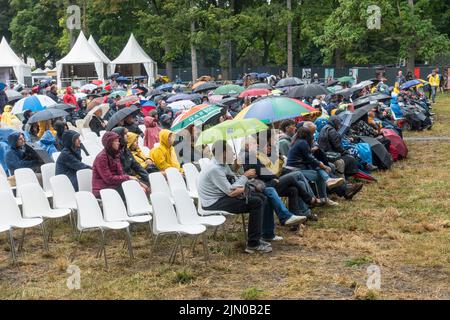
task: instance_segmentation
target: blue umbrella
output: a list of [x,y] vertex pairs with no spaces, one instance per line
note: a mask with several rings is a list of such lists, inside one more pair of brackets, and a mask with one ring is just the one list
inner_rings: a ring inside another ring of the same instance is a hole
[[266,73],[261,73],[257,75],[257,78],[265,78],[270,77],[270,74]]
[[154,101],[150,100],[144,101],[146,100],[142,100],[140,101],[141,107],[156,107],[156,105]]
[[419,84],[422,84],[422,82],[418,80],[414,79],[415,80],[411,80],[406,82],[402,85],[400,87],[401,90],[405,90],[410,88],[411,87],[415,86]]
[[127,77],[121,76],[117,78],[116,81],[119,82],[129,82],[129,79]]
[[171,91],[173,88],[173,83],[166,83],[168,84],[164,84],[157,87],[156,90],[167,91]]
[[34,112],[40,111],[53,106],[57,103],[47,96],[41,95],[35,95],[33,96],[27,97],[20,100],[15,104],[12,110],[12,114],[17,114],[22,113],[27,110]]

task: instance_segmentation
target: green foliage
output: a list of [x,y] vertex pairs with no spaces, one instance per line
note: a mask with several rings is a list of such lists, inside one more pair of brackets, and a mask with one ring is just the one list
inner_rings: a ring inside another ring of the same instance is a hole
[[362,256],[361,257],[357,257],[353,259],[348,260],[345,262],[345,266],[350,267],[358,267],[365,264],[373,262],[372,257]]

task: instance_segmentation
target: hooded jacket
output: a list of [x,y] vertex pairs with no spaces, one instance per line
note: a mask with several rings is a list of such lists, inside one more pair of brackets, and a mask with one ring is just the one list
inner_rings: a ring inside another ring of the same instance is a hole
[[6,165],[8,166],[9,171],[13,174],[16,169],[25,168],[30,168],[34,169],[38,167],[40,163],[36,160],[30,160],[25,148],[17,148],[17,141],[22,133],[18,132],[14,132],[8,136],[8,143],[11,149],[6,153],[5,158]]
[[37,124],[39,124],[39,130],[38,135],[37,133],[38,138],[42,138],[42,137],[47,130],[49,130],[55,137],[57,133],[54,128],[50,125],[50,128],[48,129],[46,129],[46,122],[48,121],[41,121]]
[[75,131],[71,130],[68,130],[63,133],[62,138],[62,144],[63,148],[59,157],[56,162],[55,175],[66,175],[69,179],[74,187],[75,191],[78,191],[78,185],[76,173],[77,171],[90,168],[90,167],[82,162],[81,149],[74,147],[74,141],[81,135]]
[[150,157],[160,171],[164,171],[165,169],[173,167],[178,169],[181,172],[183,172],[176,156],[174,147],[169,143],[169,138],[172,132],[166,129],[162,129],[159,134],[160,145],[158,147],[154,148],[150,151]]
[[144,144],[146,146],[150,149],[153,149],[154,145],[154,144],[159,142],[159,134],[161,130],[158,126],[156,121],[155,118],[151,117],[145,117],[144,122],[146,129],[145,131]]
[[339,128],[341,124],[341,120],[336,116],[332,116],[329,120],[329,123],[321,130],[318,138],[318,142],[320,149],[324,152],[336,152],[342,155],[346,152],[342,145],[342,141],[341,137],[338,132]]
[[10,111],[12,111],[12,107],[8,105],[7,104],[4,108],[4,110],[1,116],[1,123],[2,123],[10,127],[14,127],[18,124],[20,124],[20,120]]
[[76,98],[73,94],[73,92],[72,87],[68,87],[67,86],[65,95],[63,97],[63,101],[64,103],[73,105],[77,107],[78,110],[78,106]]
[[137,140],[139,136],[137,134],[130,132],[128,132],[127,137],[127,146],[136,161],[139,165],[145,169],[149,166],[145,162],[150,159],[149,155],[145,155],[139,147],[135,149],[134,150],[133,145]]
[[112,148],[113,141],[120,138],[118,134],[114,132],[106,132],[102,138],[102,142],[104,149],[97,156],[93,165],[93,172],[92,185],[93,193],[96,197],[100,197],[100,190],[109,188],[116,189],[125,181],[130,180],[130,176],[124,173],[120,159],[120,150],[117,151]]
[[56,140],[52,133],[51,133],[48,129],[37,143],[38,146],[43,149],[50,155],[54,154],[53,153],[58,151],[56,148],[55,143],[56,145]]

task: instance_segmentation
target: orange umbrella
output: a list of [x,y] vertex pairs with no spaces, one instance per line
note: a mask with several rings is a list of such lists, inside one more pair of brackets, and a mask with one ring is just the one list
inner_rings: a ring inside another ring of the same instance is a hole
[[195,82],[197,83],[193,84],[192,89],[195,89],[201,85],[206,83],[206,81],[198,81],[200,82]]

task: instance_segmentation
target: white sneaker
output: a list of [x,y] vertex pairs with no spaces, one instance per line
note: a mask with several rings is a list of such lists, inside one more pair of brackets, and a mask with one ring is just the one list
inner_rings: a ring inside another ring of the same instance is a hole
[[330,189],[332,189],[341,186],[345,183],[345,180],[341,178],[331,178],[326,181],[326,186]]
[[275,235],[272,239],[268,239],[264,238],[263,240],[267,242],[281,241],[285,239],[284,238],[280,236]]
[[304,222],[307,220],[307,217],[303,216],[299,216],[293,215],[283,224],[286,226],[294,225],[303,223]]
[[328,206],[339,206],[339,203],[332,200],[328,198],[327,197],[326,204]]

